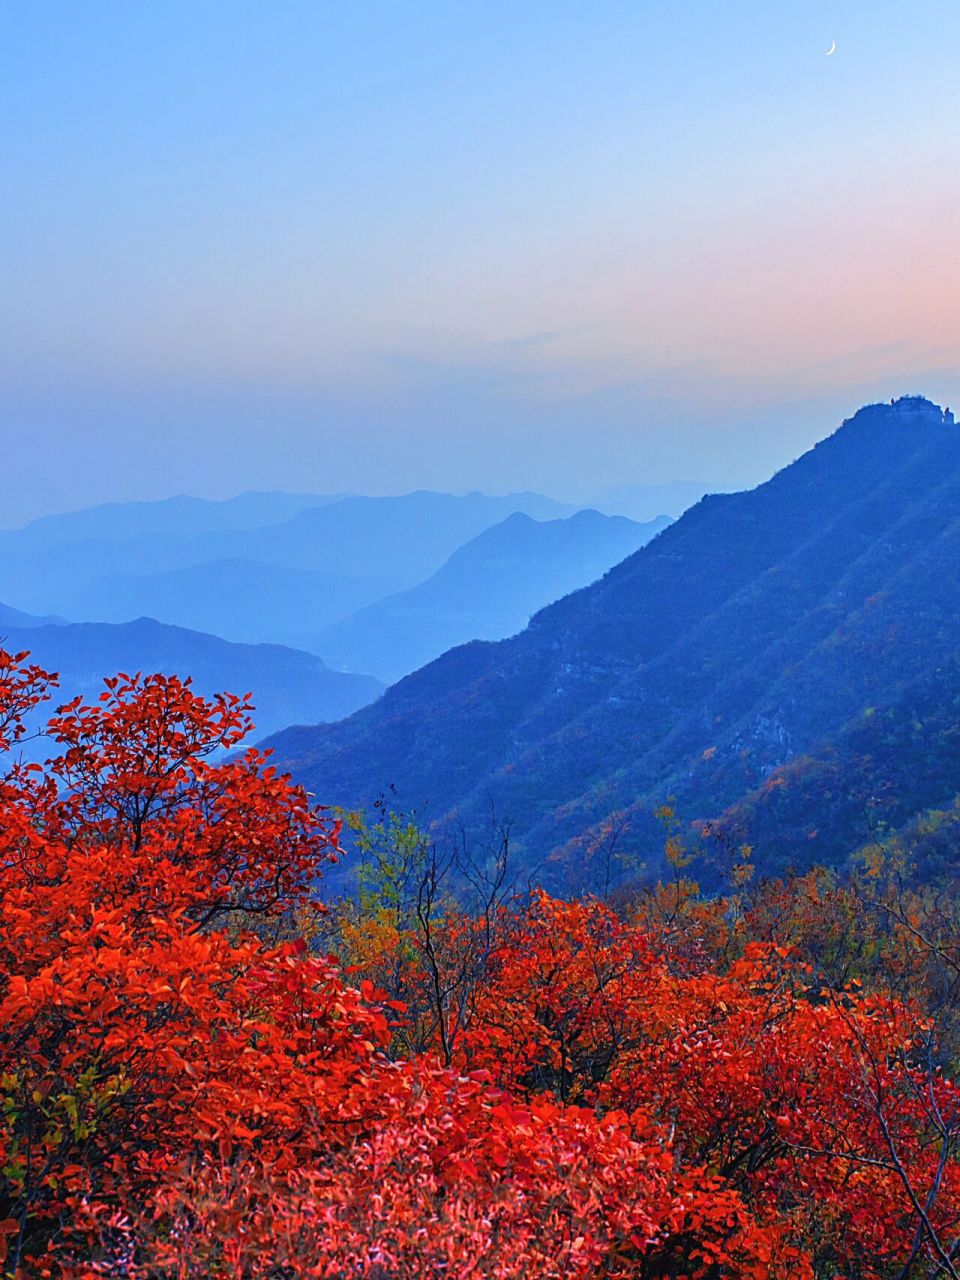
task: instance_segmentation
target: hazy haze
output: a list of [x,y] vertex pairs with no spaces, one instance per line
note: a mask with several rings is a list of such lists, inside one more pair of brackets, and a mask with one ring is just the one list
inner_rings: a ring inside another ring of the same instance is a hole
[[0,72],[0,272],[0,446],[15,483],[4,485],[0,527],[49,510],[182,491],[218,497],[249,488],[386,493],[418,488],[545,491],[578,501],[614,484],[694,479],[722,488],[762,480],[864,402],[918,390],[945,404],[960,401],[960,256],[957,252],[960,20],[954,0],[895,3],[565,4],[165,3],[4,5]]

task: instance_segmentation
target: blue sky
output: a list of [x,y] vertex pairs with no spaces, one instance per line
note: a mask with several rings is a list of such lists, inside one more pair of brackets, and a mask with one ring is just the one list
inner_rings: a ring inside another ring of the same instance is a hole
[[581,499],[617,483],[696,478],[718,486],[757,482],[865,401],[920,390],[944,402],[960,401],[960,256],[958,252],[960,11],[954,0],[907,3],[406,3],[43,3],[0,5],[0,257],[5,299],[0,315],[0,441],[18,476],[0,504],[0,525],[84,502],[185,491],[220,496],[249,487],[393,492],[413,488],[535,488]]

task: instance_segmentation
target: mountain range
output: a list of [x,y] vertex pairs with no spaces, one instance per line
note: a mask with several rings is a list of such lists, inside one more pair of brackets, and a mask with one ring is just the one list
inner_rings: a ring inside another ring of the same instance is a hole
[[337,667],[368,671],[391,683],[435,658],[448,649],[472,639],[498,640],[520,631],[539,608],[600,577],[609,568],[640,547],[671,523],[666,515],[642,524],[586,509],[564,519],[537,521],[520,511],[488,529],[454,552],[439,570],[420,585],[381,600],[331,626],[305,645]]
[[74,620],[122,622],[142,614],[235,639],[295,642],[385,595],[412,587],[439,569],[455,549],[518,510],[540,520],[570,515],[576,508],[532,493],[493,497],[474,492],[460,496],[421,491],[398,497],[376,498],[249,494],[222,504],[182,498],[156,503],[106,506],[38,521],[21,529],[0,533],[0,597],[29,612],[62,614]]
[[[98,623],[20,626],[4,621],[7,611],[0,606],[0,645],[12,652],[29,651],[34,662],[59,675],[59,686],[53,700],[61,703],[79,694],[94,700],[102,690],[104,678],[120,672],[159,672],[193,678],[198,691],[209,695],[217,692],[254,693],[254,719],[258,732],[268,734],[307,712],[321,720],[340,719],[379,696],[384,686],[372,677],[333,672],[315,655],[276,645],[243,645],[143,618],[120,625]],[[48,743],[28,743],[27,758],[42,759],[48,752]],[[33,716],[33,726],[40,724],[50,707]]]
[[[177,625],[218,635],[234,641],[250,643],[279,643],[314,651],[313,640],[321,629],[392,592],[392,580],[276,565],[238,557],[227,557],[155,573],[109,575],[79,587],[65,599],[73,616],[120,621],[143,614]],[[363,670],[362,664],[347,662],[351,670]]]
[[66,620],[57,615],[36,616],[5,604],[0,600],[0,639],[8,628],[39,627],[62,624]]
[[306,509],[328,505],[351,495],[293,494],[281,491],[250,491],[224,500],[212,500],[183,495],[158,500],[104,503],[79,510],[39,517],[21,528],[0,532],[0,538],[8,547],[24,552],[91,539],[131,539],[166,533],[184,536],[230,530],[250,530],[287,521]]
[[[925,808],[950,803],[960,790],[956,724],[960,707],[960,434],[949,412],[915,396],[864,408],[811,451],[752,491],[708,496],[600,580],[541,610],[518,636],[494,643],[474,642],[452,650],[391,688],[379,701],[337,725],[293,727],[269,740],[279,762],[330,804],[362,806],[393,785],[399,802],[468,825],[484,822],[491,807],[509,824],[521,862],[544,879],[580,888],[615,819],[628,859],[651,875],[663,871],[655,809],[670,796],[689,833],[700,832],[708,849],[750,842],[761,870],[843,860],[883,824],[902,824]],[[808,798],[785,823],[776,816],[804,786]],[[896,784],[910,775],[909,794]]]

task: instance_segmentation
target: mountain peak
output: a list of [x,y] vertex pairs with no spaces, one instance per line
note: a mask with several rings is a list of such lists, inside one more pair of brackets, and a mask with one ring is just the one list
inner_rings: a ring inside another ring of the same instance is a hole
[[954,416],[949,408],[945,409],[921,395],[905,395],[889,401],[864,406],[851,418],[844,425],[858,424],[883,420],[905,425],[942,426],[954,426]]

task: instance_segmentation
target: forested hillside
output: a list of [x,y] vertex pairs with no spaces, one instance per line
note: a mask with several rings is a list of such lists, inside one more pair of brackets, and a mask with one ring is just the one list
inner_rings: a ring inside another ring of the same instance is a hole
[[[864,408],[820,445],[753,491],[705,498],[656,539],[594,584],[541,611],[513,640],[457,648],[394,687],[382,701],[338,726],[292,729],[270,742],[282,764],[338,804],[365,804],[391,784],[407,804],[428,805],[431,815],[479,822],[491,803],[513,829],[527,863],[566,883],[613,813],[629,825],[637,860],[656,873],[651,813],[669,795],[687,823],[710,821],[765,783],[775,770],[848,734],[868,709],[908,705],[912,693],[947,669],[960,640],[960,435],[950,415],[920,398]],[[839,798],[813,826],[831,834],[816,845],[818,859],[837,862],[870,836],[872,815]],[[960,781],[951,770],[922,784],[924,804],[952,800]],[[856,752],[848,752],[840,790],[855,793],[866,778]],[[767,825],[756,858],[778,861],[776,828]],[[742,839],[754,842],[747,806]],[[795,837],[787,857],[799,856]]]

